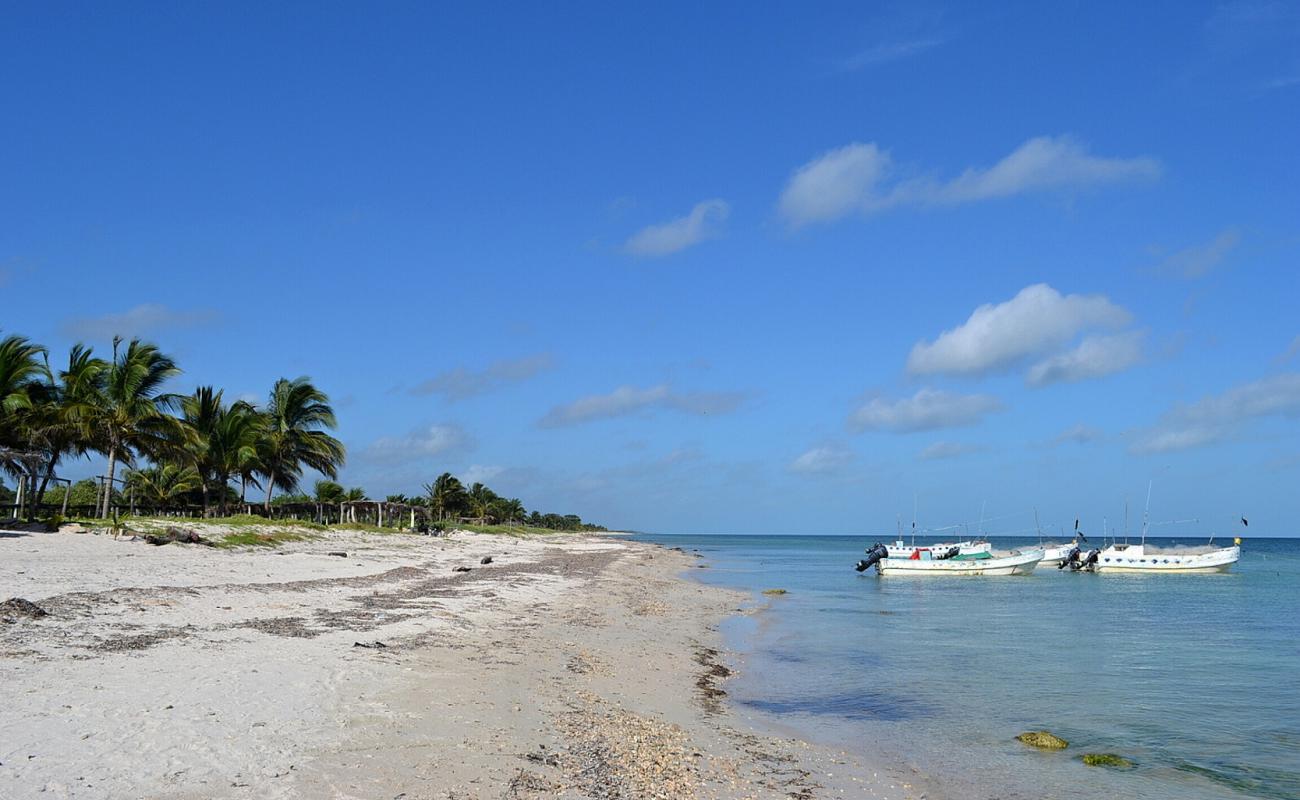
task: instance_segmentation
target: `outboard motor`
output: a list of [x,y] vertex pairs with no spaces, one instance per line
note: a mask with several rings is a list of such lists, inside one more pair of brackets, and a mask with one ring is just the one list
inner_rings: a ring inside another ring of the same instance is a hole
[[944,560],[952,558],[956,556],[960,553],[960,547],[954,546],[942,553],[933,553],[932,556],[935,560]]
[[855,571],[862,572],[877,564],[882,559],[888,557],[888,552],[886,546],[880,543],[876,543],[866,551],[866,557],[855,564]]
[[1069,566],[1073,569],[1078,569],[1076,565],[1080,558],[1081,552],[1079,547],[1075,544],[1067,553],[1064,559],[1057,566],[1058,570]]
[[1081,558],[1076,558],[1071,564],[1071,569],[1075,571],[1094,571],[1100,553],[1100,549],[1091,549],[1088,553]]

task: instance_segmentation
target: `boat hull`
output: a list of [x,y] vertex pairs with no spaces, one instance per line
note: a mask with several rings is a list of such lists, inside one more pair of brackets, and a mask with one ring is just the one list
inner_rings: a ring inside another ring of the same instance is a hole
[[1031,574],[1042,559],[1042,550],[1029,553],[997,558],[928,560],[886,558],[877,563],[880,576],[921,577],[946,576],[1007,576]]
[[1058,566],[1066,559],[1075,545],[1071,543],[1064,545],[1045,546],[1043,550],[1044,554],[1039,566]]
[[1095,572],[1118,574],[1191,573],[1212,573],[1227,572],[1240,558],[1240,546],[1222,548],[1205,553],[1180,553],[1146,552],[1142,544],[1118,548],[1107,548],[1101,552],[1094,568]]

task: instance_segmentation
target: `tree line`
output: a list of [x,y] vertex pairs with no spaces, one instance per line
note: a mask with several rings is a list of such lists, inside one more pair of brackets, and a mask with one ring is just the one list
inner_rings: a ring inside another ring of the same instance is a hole
[[[65,366],[52,367],[47,349],[22,336],[10,335],[0,341],[0,468],[31,486],[32,508],[40,508],[63,461],[98,454],[108,460],[103,483],[110,491],[96,490],[97,515],[107,518],[115,497],[125,490],[162,505],[190,494],[197,495],[205,516],[226,513],[233,497],[232,480],[240,483],[239,500],[251,486],[265,491],[264,504],[268,510],[275,490],[295,491],[306,467],[333,478],[345,460],[345,446],[328,432],[338,424],[327,396],[306,377],[276,380],[262,407],[242,400],[227,402],[221,389],[202,385],[188,395],[165,392],[166,384],[182,372],[173,359],[152,343],[114,338],[109,358],[99,358],[91,348],[79,343],[70,349]],[[118,466],[130,468],[124,478],[117,477]]]
[[[0,338],[0,470],[25,484],[30,516],[48,504],[93,507],[102,518],[126,496],[141,507],[156,509],[199,506],[204,516],[226,516],[232,505],[246,506],[249,488],[261,491],[263,512],[294,503],[329,505],[368,499],[363,488],[346,489],[334,480],[347,455],[344,445],[330,433],[338,424],[328,397],[306,377],[277,379],[262,406],[239,400],[227,402],[223,391],[208,384],[184,395],[166,392],[166,384],[182,372],[173,359],[151,343],[114,337],[110,356],[103,359],[82,343],[70,348],[65,366],[52,367],[47,349],[19,334]],[[565,530],[604,530],[575,516],[527,511],[518,498],[504,498],[479,481],[467,487],[451,473],[443,473],[416,495],[389,495],[384,502],[420,509],[431,522],[473,520]],[[64,462],[97,454],[108,460],[105,476],[52,487]],[[306,468],[322,474],[311,495],[300,492],[299,484]],[[12,494],[0,482],[0,502],[12,501]]]

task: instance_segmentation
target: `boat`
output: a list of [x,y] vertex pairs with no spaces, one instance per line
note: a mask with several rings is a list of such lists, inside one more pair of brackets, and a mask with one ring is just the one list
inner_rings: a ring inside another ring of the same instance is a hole
[[911,558],[917,551],[928,550],[938,552],[943,552],[955,547],[963,555],[971,556],[983,553],[991,553],[991,545],[988,541],[980,540],[968,540],[957,542],[938,543],[929,545],[907,545],[901,538],[892,543],[885,545],[888,551],[888,558]]
[[[1164,548],[1147,545],[1145,539],[1150,528],[1149,513],[1151,488],[1149,484],[1146,511],[1144,511],[1141,541],[1136,544],[1114,542],[1108,546],[1083,553],[1076,546],[1058,567],[1070,566],[1070,570],[1103,573],[1211,573],[1228,571],[1240,558],[1241,538],[1235,537],[1232,547],[1214,547],[1212,536],[1209,544],[1201,546],[1183,546]],[[1245,517],[1241,519],[1243,526],[1249,526]]]
[[1210,545],[1195,547],[1158,548],[1141,543],[1137,544],[1113,544],[1099,551],[1095,560],[1090,566],[1092,571],[1103,573],[1200,573],[1225,572],[1240,559],[1240,547],[1238,543],[1228,547],[1214,547]]
[[1057,544],[1049,543],[1041,546],[1044,554],[1040,564],[1042,566],[1055,566],[1059,567],[1069,556],[1071,552],[1077,548],[1077,542],[1071,542],[1066,544]]
[[961,553],[958,546],[949,546],[943,549],[932,547],[916,548],[909,557],[895,557],[885,545],[878,544],[867,551],[867,558],[858,562],[854,569],[861,572],[875,565],[880,576],[999,576],[1031,574],[1043,557],[1043,550],[1033,550],[999,555],[987,550],[970,554]]

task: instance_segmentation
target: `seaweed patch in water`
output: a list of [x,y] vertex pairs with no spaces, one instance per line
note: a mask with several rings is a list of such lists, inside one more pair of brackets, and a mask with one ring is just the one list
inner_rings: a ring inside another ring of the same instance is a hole
[[898,721],[927,717],[932,715],[932,710],[924,703],[906,697],[877,692],[857,692],[830,696],[771,699],[743,700],[743,704],[768,713],[779,714],[798,713],[836,717],[855,720],[875,720]]
[[1242,792],[1251,797],[1264,798],[1271,800],[1290,800],[1300,796],[1300,772],[1259,767],[1243,764],[1217,764],[1210,766],[1180,760],[1174,763],[1174,768],[1180,771],[1198,775],[1216,784]]

